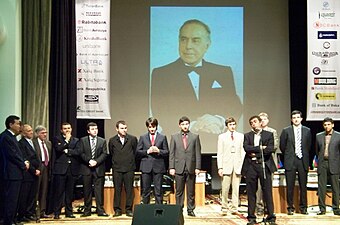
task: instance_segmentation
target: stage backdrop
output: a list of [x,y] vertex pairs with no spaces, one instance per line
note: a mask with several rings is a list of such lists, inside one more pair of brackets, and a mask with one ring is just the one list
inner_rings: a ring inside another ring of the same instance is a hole
[[[188,19],[198,19],[206,23],[211,29],[211,44],[203,60],[222,66],[229,66],[234,74],[227,79],[232,80],[235,90],[235,98],[225,102],[219,102],[211,96],[209,104],[204,106],[209,114],[214,115],[218,114],[208,112],[225,105],[229,109],[217,115],[223,118],[230,116],[239,117],[238,130],[242,132],[250,131],[248,118],[263,111],[269,113],[271,121],[270,125],[279,131],[290,124],[289,48],[288,33],[288,4],[287,0],[239,1],[222,2],[217,0],[173,1],[111,0],[111,27],[110,60],[111,72],[110,81],[111,87],[110,102],[111,120],[105,120],[105,133],[107,139],[116,134],[115,125],[116,121],[123,119],[127,121],[129,133],[138,136],[146,132],[145,120],[154,113],[154,108],[151,104],[152,86],[152,73],[155,69],[168,64],[179,58],[178,49],[178,35],[179,27]],[[160,120],[165,133],[169,138],[172,133],[179,131],[178,124],[178,119],[169,117]],[[208,138],[202,138],[203,153],[216,153],[217,143],[217,137],[219,133],[214,133]],[[187,101],[180,107],[186,109],[185,114],[193,121],[197,121],[195,101]],[[172,87],[174,95],[179,90],[178,85],[169,84],[166,88]],[[213,83],[211,88],[220,88],[219,83]],[[160,96],[167,97],[161,92]],[[163,107],[168,106],[165,101]]]

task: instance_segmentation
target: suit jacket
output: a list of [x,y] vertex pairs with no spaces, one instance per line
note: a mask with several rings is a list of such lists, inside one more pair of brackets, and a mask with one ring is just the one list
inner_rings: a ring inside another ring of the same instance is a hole
[[[340,172],[340,133],[336,131],[333,130],[333,134],[331,136],[330,142],[328,148],[328,156],[329,170],[331,174],[339,174]],[[322,164],[325,163],[324,157],[325,143],[325,130],[324,132],[318,133],[316,136],[316,153],[318,156],[319,161],[319,165],[318,170]]]
[[[71,171],[72,175],[78,175],[79,173],[80,164],[79,160],[80,160],[78,151],[77,146],[79,139],[72,136],[68,144],[66,141],[63,135],[59,135],[54,137],[52,142],[54,151],[53,152],[54,156],[52,172],[54,174],[66,174],[67,172],[68,167],[71,166]],[[67,153],[64,152],[65,149],[68,149]]]
[[[281,134],[280,137],[280,149],[284,155],[284,168],[287,170],[291,170],[293,167],[294,158],[296,157],[295,150],[295,138],[294,134],[293,125],[292,125],[283,129]],[[307,172],[309,168],[309,153],[311,149],[312,142],[312,138],[310,129],[308,127],[302,126],[301,129],[301,143],[302,153],[303,157],[302,157],[304,168]]]
[[169,169],[175,169],[176,174],[182,174],[186,167],[189,173],[194,174],[196,169],[201,169],[201,145],[199,135],[195,134],[191,132],[188,132],[187,141],[187,147],[185,150],[182,138],[182,131],[172,135],[171,137],[169,155]]
[[90,141],[89,136],[84,136],[86,137],[82,137],[79,141],[78,150],[82,160],[82,162],[80,165],[80,174],[83,175],[89,175],[91,172],[91,170],[95,170],[98,176],[105,176],[105,160],[108,154],[106,140],[103,138],[97,136],[97,138],[95,154],[94,160],[97,161],[97,165],[93,168],[89,167],[89,162],[92,158],[92,155]]
[[136,168],[136,156],[137,142],[138,142],[136,137],[128,134],[125,137],[124,145],[123,146],[118,135],[116,135],[109,140],[109,150],[112,157],[112,167],[114,171],[119,172],[125,172],[134,171]]
[[19,146],[22,152],[24,160],[28,160],[30,162],[30,166],[28,170],[24,172],[24,180],[28,181],[32,181],[36,178],[38,178],[39,177],[35,175],[36,170],[39,170],[41,166],[41,162],[39,159],[36,151],[27,140],[26,138],[22,137],[19,142]]
[[[45,144],[47,148],[46,150],[47,150],[49,157],[49,175],[51,172],[52,165],[51,167],[51,165],[53,161],[52,150],[52,145],[50,141],[46,139]],[[38,138],[33,138],[33,144],[35,149],[37,153],[38,158],[40,161],[42,167],[42,158],[41,154],[42,150],[40,147],[38,140]],[[40,169],[41,171],[41,166]]]
[[23,178],[23,171],[26,169],[23,156],[18,143],[15,136],[10,131],[6,130],[0,134],[0,146],[2,155],[1,160],[1,166],[2,178],[5,180],[22,180]]
[[[217,152],[217,165],[219,169],[223,169],[223,174],[227,174],[230,175],[234,170],[236,174],[241,174],[241,171],[245,155],[245,152],[243,148],[244,136],[244,135],[238,132],[233,132],[233,136],[234,140],[231,139],[231,133],[232,132],[228,131],[224,133],[219,135],[218,139]],[[234,151],[233,153],[231,152]]]
[[147,150],[151,147],[150,133],[146,133],[145,135],[140,136],[139,141],[137,147],[137,156],[142,159],[141,160],[140,168],[141,172],[145,173],[149,173],[152,171],[156,173],[165,173],[166,169],[165,160],[168,159],[169,152],[167,138],[163,134],[157,133],[156,135],[154,147],[155,145],[161,151],[157,154],[147,154]]
[[[213,115],[219,115],[223,119],[227,115],[232,115],[237,121],[242,114],[242,106],[239,98],[236,94],[233,74],[231,68],[227,66],[223,66],[204,61],[202,61],[202,67],[197,68],[197,72],[200,76],[199,91],[199,101],[197,99],[188,75],[190,71],[190,67],[186,66],[181,59],[177,60],[165,66],[154,69],[152,73],[151,104],[153,116],[159,119],[161,128],[163,129],[163,133],[172,134],[178,131],[178,118],[184,115],[188,116],[192,121],[196,121],[206,114]],[[208,143],[216,143],[218,135],[211,132],[207,132],[202,130],[195,130],[195,133],[199,134],[203,148],[214,148],[217,146],[209,146]],[[225,126],[222,119],[217,126],[222,132]],[[189,112],[187,107],[182,107],[187,104],[190,108]]]
[[[262,156],[260,148],[260,146],[254,146],[254,134],[256,134],[252,131],[245,134],[244,135],[244,144],[243,146],[246,153],[246,154],[242,168],[242,175],[246,176],[248,170],[250,165],[252,162],[252,158],[250,155],[251,153],[255,153],[257,160],[261,160]],[[276,167],[274,161],[272,157],[272,153],[274,152],[274,142],[273,133],[268,131],[262,130],[261,133],[261,141],[263,146],[267,146],[263,151],[264,158],[265,162],[265,165],[269,170],[272,173],[276,171]]]

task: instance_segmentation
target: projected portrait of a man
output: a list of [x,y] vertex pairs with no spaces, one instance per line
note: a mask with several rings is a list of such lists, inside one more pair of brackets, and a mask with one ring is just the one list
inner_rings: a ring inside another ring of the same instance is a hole
[[211,31],[208,25],[202,21],[197,19],[190,19],[185,21],[179,29],[178,40],[178,48],[179,58],[173,62],[163,66],[153,69],[151,76],[151,103],[152,115],[159,118],[163,122],[161,126],[164,132],[168,135],[178,130],[176,123],[177,118],[186,115],[193,119],[191,126],[191,131],[198,134],[209,139],[209,135],[216,136],[224,131],[224,119],[228,114],[238,119],[242,113],[242,105],[239,97],[236,93],[234,78],[231,66],[223,66],[205,60],[205,55],[211,44]]

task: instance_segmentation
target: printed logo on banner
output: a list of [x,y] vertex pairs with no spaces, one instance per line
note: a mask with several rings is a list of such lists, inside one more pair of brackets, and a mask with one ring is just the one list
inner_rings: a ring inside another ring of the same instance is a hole
[[325,49],[329,49],[330,47],[330,42],[327,41],[323,43],[323,46]]
[[331,19],[335,17],[335,12],[325,12],[327,13],[323,12],[319,12],[319,19]]
[[319,100],[336,100],[336,93],[316,93],[315,96],[316,99]]
[[335,23],[323,22],[317,21],[313,23],[313,27],[317,29],[322,28],[326,28],[330,29],[339,28],[340,26],[340,24],[339,23]]
[[337,31],[318,31],[318,39],[337,39]]
[[328,65],[328,60],[326,59],[322,59],[321,62],[322,65]]
[[313,74],[318,75],[321,73],[321,69],[318,67],[314,67],[313,70]]
[[330,10],[329,6],[330,8],[330,6],[328,1],[324,1],[323,4],[323,8],[321,9],[326,10]]
[[338,52],[334,51],[335,52],[330,52],[326,51],[324,52],[318,51],[320,52],[315,51],[312,51],[312,55],[316,56],[317,57],[326,58],[330,58],[338,55]]
[[328,78],[314,78],[314,85],[337,85],[337,79],[336,77],[330,78],[330,77]]
[[86,95],[85,94],[84,99],[85,104],[98,104],[99,102],[99,95]]

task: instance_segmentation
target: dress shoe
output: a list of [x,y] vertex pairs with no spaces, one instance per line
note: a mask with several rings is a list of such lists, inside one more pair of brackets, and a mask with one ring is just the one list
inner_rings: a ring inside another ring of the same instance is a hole
[[325,215],[327,213],[324,211],[320,211],[316,214],[319,215]]
[[56,215],[55,214],[54,219],[60,219],[60,215]]
[[76,218],[76,216],[72,214],[69,214],[64,217],[68,218]]
[[257,220],[249,220],[247,224],[248,225],[253,225],[257,224],[256,221]]
[[127,211],[129,212],[126,212],[126,216],[131,217],[133,217],[133,213],[131,211]]
[[340,215],[340,210],[338,208],[337,210],[333,210],[333,214],[336,215]]
[[112,215],[115,217],[121,216],[123,214],[121,212],[117,211]]
[[37,217],[36,219],[36,216],[30,215],[24,217],[31,221],[36,221]]
[[50,215],[43,214],[39,217],[42,218],[52,218],[52,216]]
[[98,213],[98,216],[102,217],[106,217],[110,216],[106,213],[104,212],[102,213]]
[[294,214],[294,210],[292,209],[288,209],[287,215],[288,214],[289,215],[293,215]]
[[306,208],[302,209],[300,211],[301,214],[308,215],[308,212]]
[[196,217],[195,213],[192,211],[188,211],[188,216],[195,217]]
[[79,217],[90,217],[92,215],[89,213],[84,213]]

